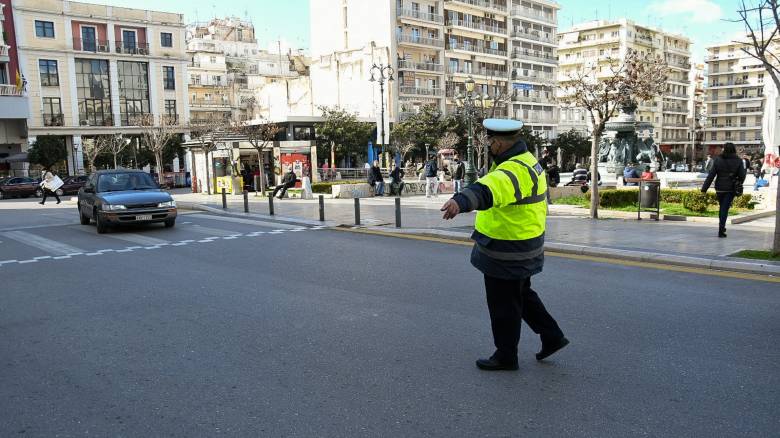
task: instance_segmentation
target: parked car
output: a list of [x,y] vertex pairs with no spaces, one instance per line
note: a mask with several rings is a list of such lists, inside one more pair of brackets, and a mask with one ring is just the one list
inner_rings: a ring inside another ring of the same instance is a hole
[[679,163],[674,166],[674,171],[677,172],[686,172],[688,171],[688,167],[686,164],[682,163]]
[[28,177],[11,177],[0,181],[0,199],[3,199],[13,197],[28,197],[36,194],[36,192],[39,188],[39,183],[36,179]]
[[81,225],[88,225],[93,219],[96,224],[98,233],[102,234],[108,231],[109,227],[114,225],[164,222],[165,227],[169,228],[175,225],[177,214],[176,204],[169,193],[162,191],[149,174],[139,170],[106,170],[99,171],[92,175],[78,192],[78,207]]
[[72,176],[64,179],[63,182],[63,186],[57,190],[57,195],[77,194],[79,190],[88,180],[88,176]]

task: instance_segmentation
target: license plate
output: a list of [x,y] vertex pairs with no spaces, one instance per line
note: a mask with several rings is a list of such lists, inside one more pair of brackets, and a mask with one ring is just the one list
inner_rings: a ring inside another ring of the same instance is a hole
[[136,221],[145,221],[152,220],[152,215],[140,215],[136,216]]

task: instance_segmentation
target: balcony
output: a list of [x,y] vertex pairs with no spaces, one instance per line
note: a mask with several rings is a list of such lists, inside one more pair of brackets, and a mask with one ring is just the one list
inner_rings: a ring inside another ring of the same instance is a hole
[[691,66],[692,65],[688,62],[672,61],[667,61],[667,65],[670,67],[677,68],[685,69],[686,70],[690,70]]
[[686,106],[678,105],[664,105],[663,107],[663,111],[665,112],[688,113],[688,110]]
[[97,40],[91,39],[73,38],[73,50],[78,51],[90,52],[97,53],[110,53],[110,46],[108,40]]
[[416,87],[417,86],[400,86],[399,88],[400,94],[408,95],[425,96],[430,96],[439,97],[443,96],[443,90],[440,88]]
[[524,39],[536,41],[549,44],[557,45],[557,42],[554,37],[548,37],[544,35],[539,31],[522,28],[517,28],[511,33],[511,37],[515,39]]
[[399,43],[413,44],[438,48],[444,47],[444,40],[418,36],[405,34],[398,34],[397,39]]
[[556,21],[554,14],[544,13],[544,11],[526,7],[521,6],[517,7],[512,7],[512,16],[516,16],[528,18],[537,20],[541,21],[555,25]]
[[24,95],[23,90],[17,89],[16,85],[10,85],[2,84],[0,87],[0,119],[27,119],[29,116],[28,98]]
[[759,125],[750,125],[746,123],[732,124],[731,125],[727,124],[721,124],[711,123],[707,125],[707,129],[720,129],[729,130],[727,129],[736,130],[761,130],[763,126]]
[[736,116],[749,115],[763,115],[763,107],[752,107],[750,108],[739,108],[732,110],[725,110],[724,112],[714,111],[710,111],[708,115],[712,117]]
[[0,96],[23,96],[23,90],[18,89],[16,85],[10,85],[0,84]]
[[495,78],[507,79],[507,72],[504,70],[481,68],[467,68],[461,65],[457,67],[452,66],[448,67],[448,74],[476,75],[488,77]]
[[5,44],[0,44],[0,61],[7,62],[9,61],[9,52],[10,46],[9,46]]
[[550,112],[529,112],[527,113],[519,114],[525,124],[556,124],[558,121],[558,116]]
[[454,26],[477,30],[497,34],[506,35],[507,30],[506,27],[503,27],[492,25],[485,23],[476,22],[469,20],[451,20],[446,23],[446,26]]
[[531,94],[527,95],[519,94],[512,94],[512,102],[527,103],[535,103],[552,104],[556,104],[555,98],[551,96],[546,96],[542,94]]
[[690,124],[677,122],[663,122],[662,125],[663,128],[691,128]]
[[467,44],[455,42],[450,42],[446,45],[448,50],[461,50],[470,52],[496,56],[505,57],[507,53],[506,50],[496,49],[485,47],[481,45],[471,44],[472,43]]
[[742,86],[746,85],[751,86],[763,86],[763,84],[753,84],[743,79],[737,79],[733,81],[721,82],[714,82],[708,86],[711,88],[719,87],[738,86]]
[[142,43],[144,44],[128,41],[117,41],[115,44],[115,49],[117,54],[142,55],[149,55],[149,43]]
[[685,99],[692,97],[691,96],[685,93],[679,93],[667,92],[663,95],[666,97],[682,98],[686,98]]
[[417,62],[409,60],[398,60],[398,70],[407,70],[429,72],[433,72],[440,73],[444,71],[443,65],[437,63],[423,62]]
[[707,100],[706,102],[712,103],[713,102],[733,100],[752,99],[764,99],[764,95],[733,95],[729,96],[714,96]]
[[438,24],[443,24],[444,18],[442,15],[434,14],[412,9],[403,8],[398,10],[398,16],[401,18],[409,18],[422,21]]
[[512,52],[512,58],[520,60],[534,60],[554,64],[558,63],[557,56],[550,53],[541,52],[537,51],[532,51],[525,49],[517,50]]
[[490,10],[492,12],[507,13],[507,7],[505,3],[498,3],[494,1],[486,0],[446,0],[454,3],[459,3],[478,7],[484,9]]
[[654,46],[654,41],[652,37],[644,35],[636,34],[634,37],[634,42],[638,44],[642,44],[650,46]]
[[101,127],[99,126],[109,127],[114,126],[113,119],[112,115],[106,114],[101,115],[96,113],[79,113],[79,122],[80,126],[94,126]]
[[193,107],[208,107],[213,108],[215,107],[225,109],[230,109],[230,103],[226,100],[220,100],[200,98],[191,98],[189,104]]
[[64,126],[64,114],[43,114],[42,119],[43,117],[43,126],[51,127]]

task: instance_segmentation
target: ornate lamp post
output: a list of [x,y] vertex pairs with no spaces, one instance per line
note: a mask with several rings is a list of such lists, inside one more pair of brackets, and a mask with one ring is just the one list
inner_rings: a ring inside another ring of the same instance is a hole
[[381,150],[384,150],[385,129],[384,118],[385,103],[384,96],[384,85],[387,80],[389,82],[394,80],[393,76],[394,70],[391,66],[380,63],[379,65],[373,64],[370,70],[371,75],[369,81],[372,82],[378,82],[380,86],[381,109],[380,111],[381,115],[380,120],[381,126],[380,130],[381,134],[381,139],[377,142],[382,146]]
[[491,108],[493,105],[493,99],[486,93],[484,96],[474,92],[476,83],[470,75],[465,82],[466,92],[456,97],[456,104],[466,117],[468,122],[468,133],[467,160],[465,168],[465,181],[466,187],[477,180],[477,170],[474,162],[473,125],[473,121],[477,116],[480,108]]

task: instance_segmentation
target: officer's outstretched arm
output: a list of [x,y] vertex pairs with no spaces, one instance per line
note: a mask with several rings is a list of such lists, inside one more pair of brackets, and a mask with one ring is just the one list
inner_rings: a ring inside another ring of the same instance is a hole
[[489,188],[479,182],[475,182],[464,189],[461,193],[457,194],[452,198],[458,205],[461,213],[476,210],[485,210],[491,208],[493,205],[493,196]]

